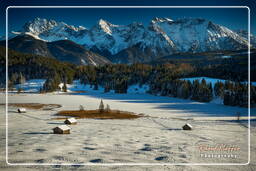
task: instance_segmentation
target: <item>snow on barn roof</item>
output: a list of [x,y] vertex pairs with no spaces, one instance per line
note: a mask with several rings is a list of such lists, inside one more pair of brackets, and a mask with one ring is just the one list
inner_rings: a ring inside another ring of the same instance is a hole
[[188,123],[186,123],[183,127],[182,126],[183,130],[192,130],[193,127]]
[[70,130],[71,128],[65,125],[60,125],[62,126],[55,127],[65,131],[66,130]]
[[184,124],[192,128],[192,126],[188,123]]
[[26,111],[26,109],[24,108],[19,108],[16,110],[20,113],[25,113]]
[[26,108],[18,108],[18,110],[22,111],[26,111]]
[[76,122],[78,121],[74,118],[68,118],[67,120],[72,123],[75,122]]

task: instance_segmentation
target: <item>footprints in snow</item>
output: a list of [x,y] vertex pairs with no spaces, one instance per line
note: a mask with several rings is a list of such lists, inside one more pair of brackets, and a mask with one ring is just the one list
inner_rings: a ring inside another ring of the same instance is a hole
[[89,150],[96,150],[96,148],[86,147],[85,147],[82,149]]
[[102,163],[104,161],[101,159],[93,159],[88,162],[97,163]]
[[38,152],[43,152],[48,151],[46,149],[42,148],[38,148],[33,151]]
[[168,160],[168,156],[159,156],[161,157],[156,157],[155,160],[159,161]]
[[174,160],[173,156],[174,157],[177,157],[176,160],[182,160],[188,157],[185,152],[185,149],[187,144],[182,144],[182,145],[177,147],[178,153],[177,151],[175,152],[169,151],[173,148],[172,147],[166,146],[153,147],[149,144],[144,144],[144,147],[139,149],[140,150],[133,153],[136,154],[146,154],[144,153],[148,152],[156,151],[161,152],[169,155],[161,155],[154,158],[154,160],[159,161],[165,161],[165,162],[170,160]]

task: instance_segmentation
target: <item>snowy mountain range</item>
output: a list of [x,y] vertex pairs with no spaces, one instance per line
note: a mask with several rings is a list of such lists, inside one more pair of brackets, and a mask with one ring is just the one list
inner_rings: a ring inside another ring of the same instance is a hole
[[[24,34],[32,36],[36,39],[42,40],[47,42],[51,42],[61,40],[70,40],[78,44],[83,46],[87,49],[106,57],[115,63],[122,63],[145,62],[149,61],[155,58],[177,53],[192,52],[201,52],[221,50],[235,50],[247,48],[248,44],[245,32],[235,32],[225,27],[204,19],[193,19],[189,18],[174,20],[167,18],[158,18],[156,17],[150,21],[149,25],[145,27],[142,23],[135,22],[128,25],[116,25],[102,19],[101,19],[91,28],[86,28],[82,26],[76,27],[65,23],[52,20],[37,18],[26,23],[20,31],[13,31],[12,33],[16,35],[24,35]],[[253,35],[251,38],[255,38]]]

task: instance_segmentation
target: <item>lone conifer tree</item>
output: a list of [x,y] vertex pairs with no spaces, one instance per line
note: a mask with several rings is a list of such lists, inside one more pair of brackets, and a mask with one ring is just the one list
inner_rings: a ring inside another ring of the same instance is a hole
[[110,112],[110,110],[111,110],[109,105],[107,103],[105,110],[106,112]]
[[102,112],[104,111],[104,105],[102,99],[101,100],[99,107],[99,111]]

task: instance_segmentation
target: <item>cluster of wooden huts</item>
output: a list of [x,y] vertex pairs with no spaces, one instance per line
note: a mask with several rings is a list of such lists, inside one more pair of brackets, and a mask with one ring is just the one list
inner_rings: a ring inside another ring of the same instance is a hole
[[[66,125],[73,125],[77,124],[77,120],[74,118],[67,118],[64,122],[65,125],[61,125],[54,128],[53,129],[53,133],[56,134],[70,134],[70,132],[71,128],[68,126]],[[26,108],[19,108],[17,109],[18,113],[26,113]]]
[[68,126],[66,125],[73,125],[77,124],[77,120],[74,118],[67,118],[64,122],[65,125],[61,125],[54,128],[53,129],[53,133],[56,134],[70,134],[70,132],[71,128]]
[[[71,128],[67,125],[75,125],[77,124],[77,120],[74,118],[67,118],[64,122],[65,125],[61,125],[54,128],[53,129],[53,133],[56,134],[70,134],[70,132]],[[108,104],[106,107],[105,109],[104,106],[102,99],[99,106],[99,111],[103,112],[104,111],[109,112],[110,110],[110,108]],[[192,130],[192,126],[188,123],[187,123],[181,128],[184,130]],[[16,110],[20,113],[26,113],[26,108],[19,108]],[[83,109],[84,109],[82,105],[82,107],[81,106],[80,104],[80,109],[81,111],[81,107]]]

